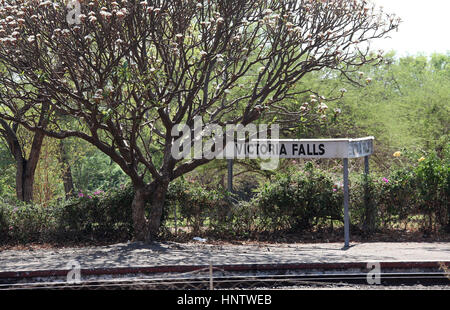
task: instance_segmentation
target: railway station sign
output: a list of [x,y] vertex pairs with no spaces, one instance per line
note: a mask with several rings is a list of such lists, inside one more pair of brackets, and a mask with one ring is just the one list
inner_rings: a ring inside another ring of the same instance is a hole
[[355,158],[368,156],[373,153],[373,143],[374,137],[367,137],[355,139],[255,139],[248,142],[236,142],[225,147],[225,157],[228,159],[236,159],[277,158]]
[[232,191],[232,165],[233,159],[269,159],[274,158],[278,159],[285,158],[339,158],[343,159],[344,207],[344,249],[349,248],[350,236],[349,198],[348,165],[348,160],[352,158],[357,158],[364,157],[364,173],[368,176],[369,168],[369,157],[373,152],[373,143],[374,137],[368,137],[353,139],[258,139],[254,139],[248,142],[242,140],[237,142],[227,144],[223,153],[228,160],[229,164],[228,172],[229,174],[228,178],[229,190]]

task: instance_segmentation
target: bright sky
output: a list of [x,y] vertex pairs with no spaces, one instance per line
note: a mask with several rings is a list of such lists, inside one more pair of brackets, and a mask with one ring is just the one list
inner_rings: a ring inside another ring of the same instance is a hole
[[376,49],[382,49],[386,52],[392,50],[396,50],[398,56],[415,55],[418,53],[429,55],[434,52],[445,53],[450,52],[450,0],[370,0],[378,6],[383,6],[383,11],[387,13],[394,13],[403,20],[397,32],[390,33],[390,38],[374,40],[371,46]]

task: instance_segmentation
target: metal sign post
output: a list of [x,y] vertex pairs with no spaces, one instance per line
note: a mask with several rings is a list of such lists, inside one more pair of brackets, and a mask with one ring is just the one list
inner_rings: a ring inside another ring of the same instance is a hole
[[344,158],[343,161],[343,173],[344,195],[344,244],[344,248],[348,248],[349,246],[349,221],[349,198],[348,177],[348,158]]
[[364,157],[364,172],[367,176],[369,172],[369,157],[373,152],[373,143],[374,137],[366,137],[355,139],[255,139],[248,142],[240,141],[230,145],[227,144],[223,154],[228,160],[228,185],[230,192],[232,188],[232,159],[236,158],[243,159],[247,158],[251,159],[262,158],[260,159],[277,158],[343,158],[344,196],[344,238],[345,240],[344,249],[350,247],[350,227],[349,208],[348,159]]
[[227,184],[228,190],[230,193],[233,192],[233,159],[228,159],[227,162],[228,171],[228,175]]

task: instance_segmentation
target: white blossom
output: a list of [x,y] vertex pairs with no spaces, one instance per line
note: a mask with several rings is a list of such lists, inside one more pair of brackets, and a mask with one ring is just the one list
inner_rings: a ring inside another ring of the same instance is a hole
[[106,19],[110,18],[112,15],[113,14],[104,10],[103,9],[100,13],[101,16]]
[[324,110],[328,109],[328,107],[325,103],[321,103],[319,107],[319,110]]
[[51,5],[53,3],[50,1],[44,1],[43,3],[42,1],[39,5],[39,7],[47,7]]

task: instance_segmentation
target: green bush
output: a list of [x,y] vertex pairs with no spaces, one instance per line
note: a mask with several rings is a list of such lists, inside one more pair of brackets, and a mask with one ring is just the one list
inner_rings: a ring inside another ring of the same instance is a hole
[[[188,226],[193,234],[213,234],[221,238],[251,238],[261,233],[285,230],[306,231],[325,223],[331,224],[335,221],[342,221],[343,191],[333,179],[341,180],[341,175],[332,176],[308,163],[303,171],[294,170],[274,175],[271,180],[260,185],[250,201],[235,203],[224,189],[203,187],[199,184],[181,179],[170,184],[166,198],[163,216],[163,230],[173,227],[176,212],[178,226]],[[362,228],[366,227],[369,219],[373,215],[375,228],[391,228],[403,224],[405,228],[413,221],[428,230],[442,228],[450,230],[449,182],[450,178],[449,147],[438,152],[409,154],[397,160],[397,168],[384,175],[373,173],[367,179],[359,174],[352,174],[350,181],[350,201],[351,223]],[[106,192],[80,193],[78,197],[65,202],[56,201],[47,206],[29,205],[16,201],[0,201],[0,243],[21,243],[55,241],[123,241],[131,239],[133,233],[131,208],[134,192],[130,185]]]
[[406,226],[410,217],[417,214],[417,192],[415,188],[415,183],[416,183],[414,171],[408,168],[405,168],[393,171],[391,174],[384,178],[379,177],[377,180],[377,198],[375,201],[379,210],[378,215],[379,220],[385,228],[395,222],[403,222]]
[[225,232],[232,237],[241,237],[248,238],[253,236],[263,231],[259,221],[261,213],[259,208],[253,199],[252,201],[241,201],[233,205],[230,211],[229,221],[225,222],[229,225],[223,227]]
[[26,204],[17,200],[14,204],[8,203],[0,203],[0,230],[2,238],[1,239],[2,243],[14,242],[25,243],[40,241],[45,241],[51,238],[51,232],[55,231],[58,220],[54,207],[48,206]]
[[419,164],[415,169],[416,181],[416,189],[419,195],[418,208],[421,213],[427,216],[428,220],[428,230],[433,229],[433,216],[435,220],[434,226],[435,230],[437,223],[442,227],[450,228],[449,186],[450,172],[450,159],[448,147],[442,158],[438,157],[437,153],[433,152],[427,155]]
[[305,172],[294,172],[291,174],[278,174],[269,182],[264,184],[259,188],[257,196],[252,202],[260,210],[260,223],[264,229],[274,230],[287,229],[305,230],[314,226],[322,220],[341,220],[342,216],[341,212],[342,208],[342,191],[337,189],[333,181],[332,177],[319,170],[315,169],[311,165],[306,168]]
[[[442,152],[440,157],[434,150],[427,154],[403,151],[395,169],[385,176],[372,174],[367,182],[372,202],[376,208],[377,227],[381,226],[386,228],[403,224],[405,230],[409,223],[415,222],[428,231],[439,227],[448,229],[450,216],[449,203],[449,167],[450,157],[447,149]],[[364,189],[364,181],[362,177],[351,186],[352,208],[352,217],[358,224],[363,225],[365,214]]]
[[224,222],[227,214],[227,210],[226,194],[224,190],[216,189],[207,189],[198,184],[188,182],[184,180],[179,180],[170,184],[166,197],[166,201],[165,205],[166,213],[170,213],[175,207],[178,212],[179,216],[185,220],[187,225],[191,227],[194,234],[198,234],[205,225],[205,220],[208,219],[208,227],[214,229]]
[[128,186],[121,189],[112,190],[108,193],[96,192],[93,194],[79,194],[78,198],[67,202],[63,205],[59,215],[59,229],[64,237],[75,239],[125,240],[130,239],[132,235],[132,224],[131,205],[134,194],[132,187]]
[[90,240],[107,241],[120,241],[129,240],[132,235],[131,204],[133,193],[131,187],[127,187],[106,193],[86,194],[62,203],[57,201],[49,205],[27,204],[19,201],[13,202],[0,202],[0,242],[5,243],[56,242],[69,240],[74,241],[86,241]]
[[351,195],[352,220],[362,227],[365,222],[366,210],[364,197],[366,186],[372,203],[376,209],[376,228],[382,227],[386,228],[404,225],[404,229],[413,221],[428,231],[439,227],[448,229],[450,227],[449,184],[450,175],[448,149],[441,153],[440,158],[435,150],[425,154],[426,153],[409,152],[405,150],[401,153],[402,158],[396,159],[398,166],[387,175],[371,174],[366,184],[364,178],[358,178],[354,181],[350,191]]

